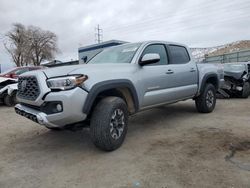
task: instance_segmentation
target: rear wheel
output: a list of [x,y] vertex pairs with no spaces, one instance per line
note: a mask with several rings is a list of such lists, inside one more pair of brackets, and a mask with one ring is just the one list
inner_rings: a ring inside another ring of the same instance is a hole
[[197,97],[195,101],[198,112],[205,113],[209,113],[213,111],[215,107],[216,103],[216,90],[213,84],[207,84],[204,89],[202,93],[201,93],[199,97]]
[[120,147],[122,144],[125,138],[127,132],[128,116],[128,112],[126,103],[121,98],[117,97],[109,97],[102,99],[97,105],[94,110],[91,119],[90,126],[90,130],[91,138],[96,147],[106,151],[112,151]]

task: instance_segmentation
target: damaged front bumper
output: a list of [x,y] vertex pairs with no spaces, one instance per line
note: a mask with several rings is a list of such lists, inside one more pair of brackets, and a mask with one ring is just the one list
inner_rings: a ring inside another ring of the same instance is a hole
[[[88,116],[82,110],[88,93],[82,89],[77,87],[77,88],[71,90],[56,92],[51,92],[47,94],[41,105],[37,106],[32,105],[24,103],[18,104],[15,107],[16,113],[44,126],[54,128],[62,128],[66,126],[81,122],[85,120]],[[59,109],[58,106],[56,106],[59,105]]]
[[15,112],[20,115],[25,117],[35,122],[48,127],[59,127],[59,126],[50,122],[49,121],[47,118],[47,114],[38,111],[33,109],[20,104],[17,104],[15,107]]

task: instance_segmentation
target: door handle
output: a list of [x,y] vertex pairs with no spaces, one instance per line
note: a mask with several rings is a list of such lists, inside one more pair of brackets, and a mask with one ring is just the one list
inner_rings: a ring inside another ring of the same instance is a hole
[[170,68],[166,73],[167,74],[173,74],[174,72],[174,70],[173,72]]
[[196,69],[195,68],[191,68],[190,71],[191,72],[196,72]]

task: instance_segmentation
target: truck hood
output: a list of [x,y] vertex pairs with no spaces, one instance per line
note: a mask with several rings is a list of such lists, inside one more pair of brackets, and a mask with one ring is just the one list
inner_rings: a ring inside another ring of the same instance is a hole
[[17,79],[8,78],[2,77],[0,77],[0,83],[4,82],[8,80],[13,81],[17,81]]
[[93,75],[94,74],[95,75],[100,73],[101,74],[105,73],[105,74],[109,73],[113,74],[114,73],[120,73],[130,71],[131,71],[136,67],[132,64],[122,63],[121,64],[117,63],[116,64],[112,63],[113,64],[106,63],[104,64],[83,64],[79,65],[67,66],[51,68],[44,70],[42,70],[48,78],[62,76],[77,74]]
[[233,71],[224,71],[225,76],[232,77],[238,80],[241,79],[242,79],[243,75],[244,75],[244,71],[235,71],[231,70]]
[[0,94],[2,91],[1,90],[5,87],[9,85],[9,84],[13,84],[17,82],[17,79],[8,78],[0,77]]
[[224,65],[224,72],[225,76],[233,78],[237,80],[243,79],[243,76],[249,74],[248,71],[248,65],[244,63],[229,63]]

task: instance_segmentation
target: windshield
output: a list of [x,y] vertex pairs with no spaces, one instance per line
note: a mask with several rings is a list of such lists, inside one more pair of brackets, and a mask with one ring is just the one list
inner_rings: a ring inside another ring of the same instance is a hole
[[112,47],[104,50],[98,54],[88,62],[88,64],[92,64],[107,63],[130,63],[141,43],[134,43],[132,44],[128,44]]
[[245,65],[241,64],[225,64],[224,67],[224,71],[230,72],[231,71],[243,71],[241,72],[245,71]]

